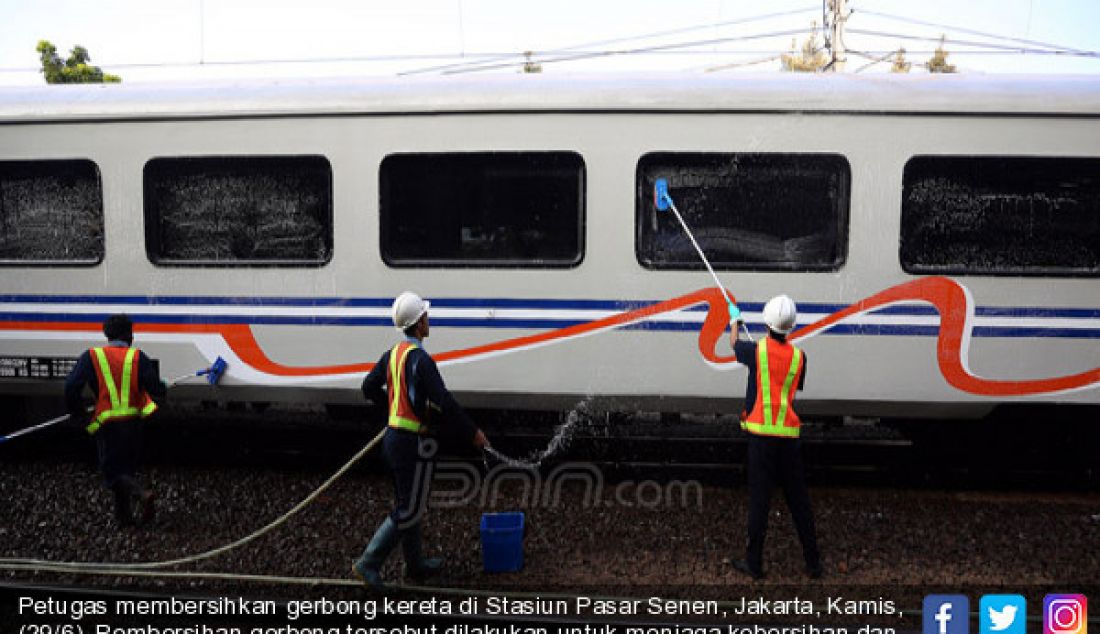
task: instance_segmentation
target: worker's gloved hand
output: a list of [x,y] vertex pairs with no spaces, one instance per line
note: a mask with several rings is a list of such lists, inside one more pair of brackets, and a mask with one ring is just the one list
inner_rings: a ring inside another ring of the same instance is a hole
[[479,429],[474,436],[473,443],[476,448],[484,448],[489,446],[489,442],[483,432]]
[[741,321],[741,312],[736,305],[731,304],[729,306],[730,320],[731,326],[736,322]]

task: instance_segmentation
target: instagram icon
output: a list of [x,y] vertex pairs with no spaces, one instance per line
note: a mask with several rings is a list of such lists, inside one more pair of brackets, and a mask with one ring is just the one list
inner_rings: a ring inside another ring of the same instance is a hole
[[1075,594],[1051,594],[1044,597],[1043,608],[1044,634],[1087,634],[1087,601],[1085,595]]

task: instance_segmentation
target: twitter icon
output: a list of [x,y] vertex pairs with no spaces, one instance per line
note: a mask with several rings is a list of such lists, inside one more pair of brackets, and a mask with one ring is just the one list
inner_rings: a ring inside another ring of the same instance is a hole
[[1026,599],[1021,595],[1013,594],[983,595],[979,605],[979,634],[1026,634]]

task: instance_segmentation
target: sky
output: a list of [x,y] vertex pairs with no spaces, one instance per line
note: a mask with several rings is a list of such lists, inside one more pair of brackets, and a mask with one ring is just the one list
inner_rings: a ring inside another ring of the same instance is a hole
[[[425,0],[387,3],[363,0],[0,0],[0,85],[42,85],[35,45],[40,38],[52,41],[64,58],[77,43],[89,49],[94,64],[130,83],[230,78],[517,73],[528,50],[546,73],[633,72],[732,73],[780,70],[778,55],[805,41],[814,23],[822,23],[822,0],[550,0]],[[844,72],[887,72],[890,64],[873,62],[903,46],[917,73],[945,34],[949,61],[966,73],[1100,73],[1100,0],[849,0],[844,42],[849,52]]]

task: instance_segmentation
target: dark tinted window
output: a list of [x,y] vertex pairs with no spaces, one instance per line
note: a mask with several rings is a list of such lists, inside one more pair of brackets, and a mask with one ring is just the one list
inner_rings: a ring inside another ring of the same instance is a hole
[[656,269],[680,269],[703,268],[703,264],[672,211],[657,211],[652,188],[659,177],[667,180],[674,203],[714,268],[719,269],[787,270],[825,270],[838,268],[845,260],[850,172],[846,159],[840,155],[800,154],[655,153],[644,156],[638,164],[636,183],[636,256],[644,267]]
[[152,262],[170,265],[321,265],[331,259],[333,238],[331,169],[327,159],[317,156],[288,157],[208,157],[160,158],[149,161],[144,170],[146,249]]
[[911,159],[905,167],[900,254],[901,263],[907,272],[1038,275],[1100,275],[1100,158],[984,157],[952,157],[924,156]]
[[579,263],[583,255],[584,199],[584,165],[580,155],[564,152],[495,153],[390,155],[381,164],[381,249],[386,263],[396,266],[434,266],[451,265],[485,267],[539,267],[570,266]]
[[15,264],[94,264],[102,260],[104,252],[103,211],[99,173],[95,164],[87,160],[45,160],[41,161],[0,161],[0,263]]

